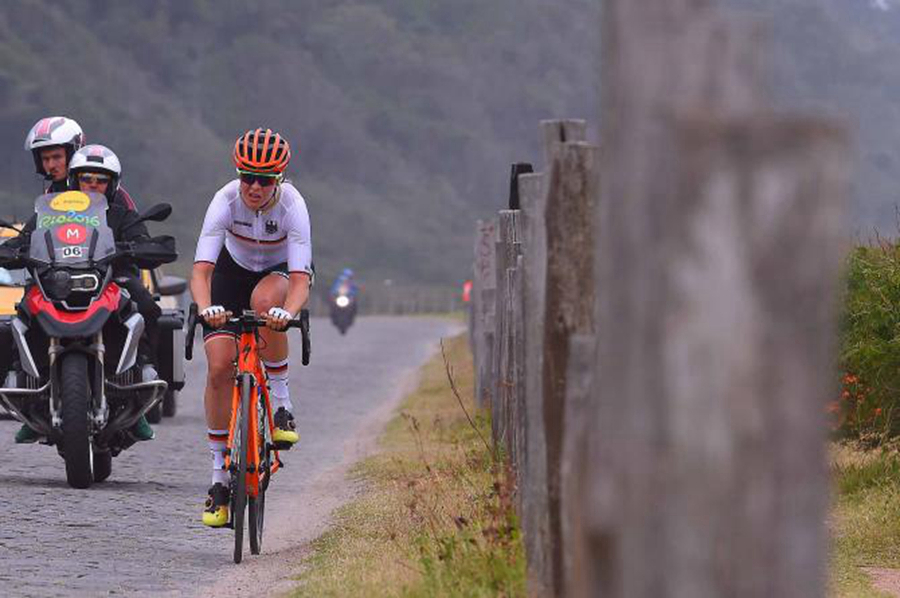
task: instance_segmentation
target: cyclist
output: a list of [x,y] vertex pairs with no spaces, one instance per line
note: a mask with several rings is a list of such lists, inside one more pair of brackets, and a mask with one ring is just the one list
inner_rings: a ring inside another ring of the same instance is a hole
[[224,468],[224,456],[229,426],[236,354],[236,328],[226,325],[228,311],[238,316],[244,309],[252,309],[267,320],[267,328],[260,331],[262,339],[260,352],[268,373],[274,413],[273,440],[285,447],[298,442],[288,385],[288,340],[283,331],[288,322],[298,314],[308,297],[313,273],[309,217],[304,199],[294,185],[284,180],[284,173],[291,157],[290,146],[285,138],[270,129],[257,128],[239,136],[234,145],[233,160],[238,176],[215,194],[207,210],[197,247],[191,282],[191,291],[203,320],[208,372],[205,400],[209,445],[212,456],[212,482],[202,519],[207,526],[220,527],[227,524],[229,498],[228,475]]
[[[86,192],[95,192],[106,196],[108,202],[107,221],[117,241],[132,240],[149,235],[143,223],[131,224],[138,216],[119,195],[119,201],[112,201],[120,192],[121,164],[117,156],[107,147],[100,145],[89,145],[81,148],[72,155],[67,167],[70,188]],[[133,266],[118,266],[114,272],[117,282],[127,290],[145,321],[145,333],[140,339],[139,360],[143,368],[142,375],[145,381],[158,378],[156,370],[153,366],[153,358],[156,354],[155,341],[158,337],[158,320],[161,314],[161,310],[141,281],[138,269]],[[132,436],[139,441],[153,440],[155,434],[143,415],[130,430]],[[16,246],[27,246],[36,221],[34,215],[25,226],[20,236],[10,240],[8,244]],[[31,443],[39,440],[39,434],[24,423],[14,438],[16,443]]]

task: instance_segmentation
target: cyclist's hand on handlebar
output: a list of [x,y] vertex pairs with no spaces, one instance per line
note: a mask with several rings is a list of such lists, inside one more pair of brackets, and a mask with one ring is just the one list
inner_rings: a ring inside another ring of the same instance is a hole
[[281,331],[285,330],[288,324],[293,318],[292,314],[286,310],[280,307],[273,307],[263,316],[267,323],[267,327],[275,331]]
[[213,305],[206,308],[199,313],[200,317],[204,319],[208,325],[214,328],[219,328],[225,325],[227,319],[231,316],[231,312],[226,311],[224,307],[220,305]]

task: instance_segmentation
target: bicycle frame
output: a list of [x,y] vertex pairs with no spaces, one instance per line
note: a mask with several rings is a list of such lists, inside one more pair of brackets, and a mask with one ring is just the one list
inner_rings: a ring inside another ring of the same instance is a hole
[[260,472],[260,448],[268,448],[259,446],[260,435],[258,427],[259,420],[258,407],[258,393],[262,391],[267,413],[266,422],[271,433],[274,428],[274,421],[264,367],[259,356],[257,334],[256,329],[242,332],[238,344],[236,376],[232,396],[232,404],[225,460],[226,470],[231,468],[231,455],[238,416],[241,408],[241,397],[239,381],[244,373],[250,374],[253,383],[250,394],[249,417],[248,425],[249,437],[244,442],[246,449],[246,471],[247,493],[249,497],[257,497],[259,493],[259,485],[264,482],[280,468],[281,463],[278,450],[272,446],[275,456],[268,471]]

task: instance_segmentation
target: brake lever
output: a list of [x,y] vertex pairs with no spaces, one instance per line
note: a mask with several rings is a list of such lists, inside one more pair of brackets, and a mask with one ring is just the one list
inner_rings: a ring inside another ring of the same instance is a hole
[[187,324],[188,328],[185,341],[185,359],[189,361],[192,360],[195,331],[196,329],[198,317],[198,308],[196,302],[192,302],[189,308],[189,315]]

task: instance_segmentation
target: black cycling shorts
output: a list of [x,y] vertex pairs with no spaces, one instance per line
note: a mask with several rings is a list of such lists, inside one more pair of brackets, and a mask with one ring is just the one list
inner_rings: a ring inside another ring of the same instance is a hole
[[[247,270],[236,263],[228,251],[224,247],[220,253],[214,268],[211,284],[211,299],[212,305],[220,305],[237,316],[245,310],[251,309],[250,303],[252,292],[260,281],[270,274],[277,274],[289,279],[289,274],[287,262],[283,262],[260,272],[255,272]],[[210,327],[203,321],[204,340],[216,334],[226,334],[236,337],[238,330],[236,325],[228,325],[219,329],[214,329]]]

